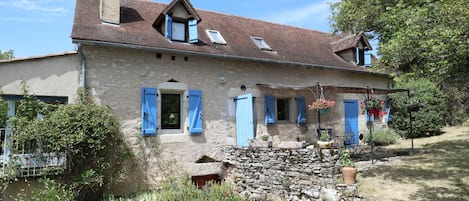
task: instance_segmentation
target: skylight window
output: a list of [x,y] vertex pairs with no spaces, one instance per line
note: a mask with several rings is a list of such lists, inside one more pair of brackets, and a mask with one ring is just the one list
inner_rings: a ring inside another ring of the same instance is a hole
[[221,44],[227,44],[223,37],[220,33],[219,31],[213,30],[206,30],[206,32],[208,36],[212,43]]
[[267,50],[271,51],[272,50],[270,46],[265,42],[263,38],[257,37],[251,37],[251,38],[258,48],[262,50]]

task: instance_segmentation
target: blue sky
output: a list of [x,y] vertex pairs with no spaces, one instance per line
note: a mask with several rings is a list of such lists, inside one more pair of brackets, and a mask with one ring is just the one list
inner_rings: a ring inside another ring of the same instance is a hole
[[[75,48],[70,38],[74,14],[75,0],[0,0],[0,50],[14,50],[15,58],[24,57],[35,56],[74,50]],[[272,1],[262,0],[193,0],[191,1],[195,8],[200,9],[213,11],[289,25],[327,32],[331,31],[328,18],[330,12],[328,2],[336,2],[339,0],[276,0]],[[168,3],[172,0],[152,0],[156,2]]]

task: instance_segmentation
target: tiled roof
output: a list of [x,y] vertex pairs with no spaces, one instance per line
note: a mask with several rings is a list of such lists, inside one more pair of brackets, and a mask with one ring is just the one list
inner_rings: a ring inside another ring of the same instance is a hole
[[[367,71],[366,68],[347,62],[335,54],[331,42],[337,40],[332,34],[278,24],[208,11],[196,10],[202,21],[198,25],[199,43],[195,44],[172,42],[168,40],[157,30],[152,25],[155,20],[169,5],[142,0],[121,0],[121,22],[119,26],[101,24],[99,14],[99,0],[77,0],[75,18],[72,33],[72,39],[76,42],[103,42],[113,44],[120,44],[143,47],[150,49],[166,49],[205,55],[216,55],[229,58],[246,58],[283,63],[296,63],[308,66],[318,66],[336,68],[357,71]],[[219,31],[226,41],[227,45],[213,44],[205,33],[206,29]],[[251,36],[262,37],[273,50],[269,51],[260,50],[251,39]]]
[[77,51],[69,51],[67,52],[55,53],[44,55],[28,57],[16,58],[11,59],[7,60],[0,60],[0,63],[8,63],[13,62],[24,61],[35,60],[48,58],[53,57],[65,56],[69,55],[73,55],[77,54]]
[[356,47],[359,42],[362,41],[364,44],[366,50],[371,50],[372,48],[370,44],[369,43],[367,36],[362,32],[352,35],[348,35],[343,37],[338,37],[337,40],[332,42],[333,51],[335,52],[339,52],[344,50]]

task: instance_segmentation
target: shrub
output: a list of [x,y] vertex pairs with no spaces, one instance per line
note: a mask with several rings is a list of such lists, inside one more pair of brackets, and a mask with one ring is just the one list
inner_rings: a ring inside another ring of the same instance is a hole
[[30,198],[26,198],[25,200],[30,201],[74,201],[75,195],[73,191],[69,189],[66,185],[57,181],[49,179],[41,179],[40,182],[42,185],[42,187],[33,189],[32,194]]
[[135,200],[156,201],[178,201],[182,200],[201,201],[216,200],[239,201],[246,200],[240,196],[231,186],[226,183],[219,184],[211,183],[202,189],[198,189],[190,180],[188,176],[185,176],[177,180],[169,179],[163,182],[161,188],[155,191],[139,193],[133,196],[117,198],[111,197],[107,201],[131,201]]
[[[384,128],[379,128],[381,129],[377,129],[373,130],[372,134],[373,140],[374,145],[383,146],[387,145],[394,144],[400,139],[400,135],[393,130],[394,129]],[[371,136],[369,132],[366,132],[365,137],[365,138],[367,142],[371,142]]]
[[[409,89],[411,93],[410,101],[407,95],[399,93],[389,95],[391,102],[391,112],[394,128],[403,136],[408,138],[413,137],[424,137],[438,132],[444,125],[445,100],[443,93],[439,90],[435,84],[426,79],[414,79],[406,77],[396,79],[396,87],[399,88]],[[409,130],[410,126],[409,115],[409,111],[412,111],[412,136],[410,136]]]
[[[7,113],[8,107],[7,102],[2,100],[0,96],[0,128],[5,127],[6,125],[7,117]],[[1,92],[0,94],[1,96]]]
[[[26,94],[24,99],[20,101],[16,117],[10,119],[15,128],[15,139],[20,143],[27,143],[33,141],[41,141],[42,149],[51,152],[66,153],[70,170],[59,176],[57,179],[67,181],[64,185],[76,192],[76,200],[100,200],[103,194],[113,182],[117,182],[119,177],[123,171],[120,165],[123,161],[131,156],[131,153],[124,144],[122,137],[119,131],[119,124],[112,112],[108,107],[88,102],[82,102],[66,105],[53,105],[44,103],[37,100]],[[35,119],[37,113],[44,114],[42,119]],[[85,100],[84,97],[79,100]]]

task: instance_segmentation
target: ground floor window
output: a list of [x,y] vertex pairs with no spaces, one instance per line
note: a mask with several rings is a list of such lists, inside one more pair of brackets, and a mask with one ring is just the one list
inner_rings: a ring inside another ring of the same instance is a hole
[[289,113],[290,115],[289,108],[289,100],[287,99],[277,99],[277,120],[289,120]]
[[162,93],[161,96],[161,128],[164,129],[180,129],[181,127],[181,94]]

